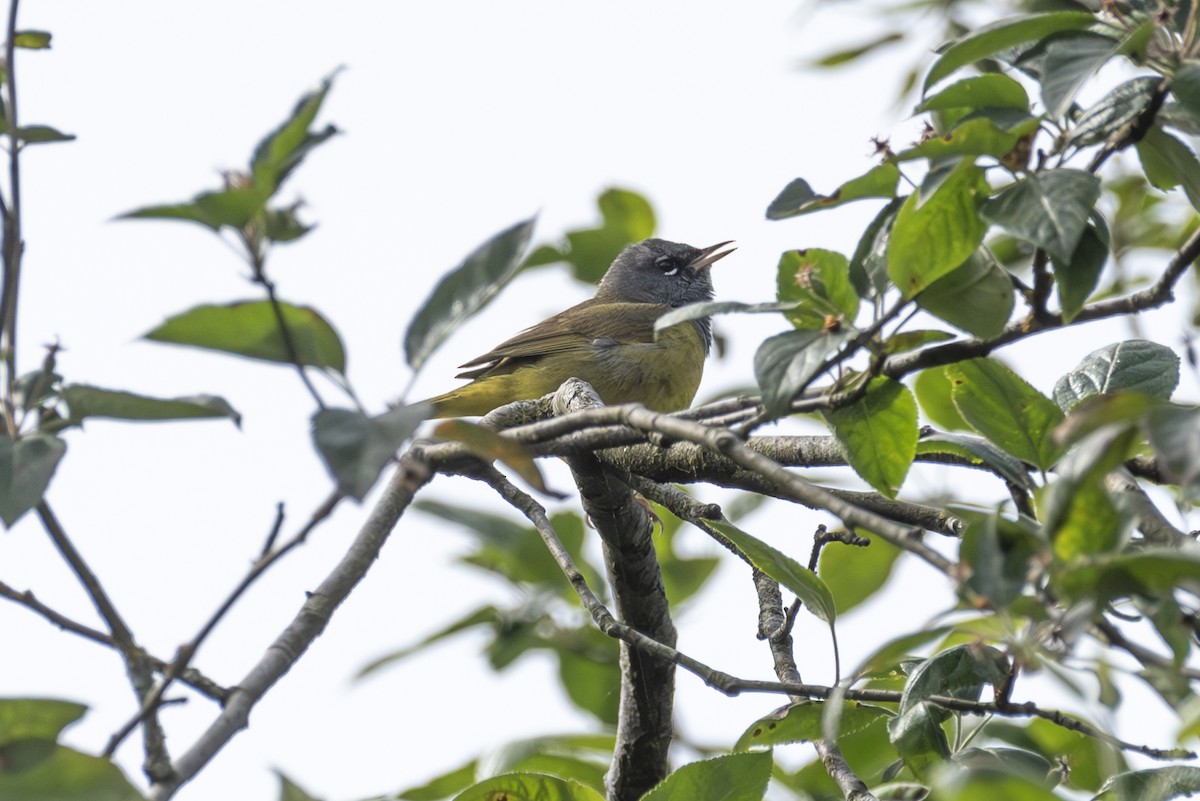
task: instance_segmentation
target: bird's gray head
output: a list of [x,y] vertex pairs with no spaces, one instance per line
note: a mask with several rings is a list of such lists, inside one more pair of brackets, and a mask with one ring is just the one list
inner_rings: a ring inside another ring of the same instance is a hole
[[709,268],[711,264],[733,250],[721,250],[730,242],[725,242],[703,249],[680,243],[651,238],[626,247],[615,260],[600,283],[596,298],[601,301],[651,303],[675,307],[714,299],[714,293]]

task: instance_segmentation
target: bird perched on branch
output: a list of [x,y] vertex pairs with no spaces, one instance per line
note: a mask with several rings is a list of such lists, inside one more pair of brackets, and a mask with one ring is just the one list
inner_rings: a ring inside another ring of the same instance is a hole
[[712,339],[710,319],[706,317],[654,332],[655,321],[671,309],[714,298],[709,267],[734,249],[723,250],[729,241],[702,249],[659,239],[648,239],[625,248],[609,267],[594,297],[542,321],[465,364],[458,378],[474,379],[469,384],[425,401],[435,406],[435,417],[476,416],[516,400],[533,399],[555,391],[568,378],[575,377],[590,383],[607,405],[636,402],[658,411],[675,411],[689,406],[697,390]]

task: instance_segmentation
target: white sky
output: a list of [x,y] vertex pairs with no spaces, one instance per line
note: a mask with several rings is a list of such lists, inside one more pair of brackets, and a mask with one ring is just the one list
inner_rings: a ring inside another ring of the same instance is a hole
[[[316,151],[288,185],[320,227],[302,243],[277,250],[268,267],[285,299],[317,306],[338,328],[348,348],[350,377],[364,402],[380,411],[409,381],[399,344],[408,320],[441,274],[492,233],[539,212],[538,242],[595,221],[594,197],[610,185],[647,193],[659,214],[659,235],[700,245],[736,238],[741,249],[715,271],[718,299],[772,299],[778,253],[816,245],[850,252],[873,205],[778,224],[764,221],[765,205],[798,174],[823,192],[870,166],[870,136],[915,137],[920,124],[890,106],[908,58],[869,61],[862,69],[820,75],[795,69],[799,61],[874,35],[859,3],[814,12],[790,2],[606,2],[320,3],[249,0],[180,3],[63,1],[22,6],[21,27],[52,31],[52,51],[22,54],[17,65],[23,123],[46,123],[79,136],[75,143],[30,149],[23,161],[26,255],[19,354],[24,370],[36,368],[43,343],[61,340],[60,370],[70,380],[164,396],[222,394],[245,416],[241,432],[225,422],[142,425],[97,422],[72,433],[49,499],[144,645],[164,659],[190,637],[247,569],[283,500],[294,532],[331,487],[307,439],[311,401],[290,370],[137,340],[165,317],[196,304],[259,297],[234,254],[205,231],[185,224],[111,221],[120,212],[216,187],[219,169],[243,167],[255,142],[282,119],[301,93],[343,64],[322,116],[347,132]],[[404,519],[379,561],[313,648],[255,710],[250,725],[178,798],[272,798],[275,765],[318,796],[350,800],[409,787],[509,739],[591,725],[558,698],[551,660],[529,657],[498,678],[477,657],[482,638],[469,635],[355,687],[348,680],[361,665],[491,600],[505,602],[502,585],[451,564],[470,544],[460,532],[415,514]],[[0,694],[70,697],[93,707],[68,740],[95,753],[135,708],[117,655],[59,632],[24,610],[0,603],[7,657],[0,668]],[[366,514],[349,503],[303,549],[263,578],[196,658],[198,666],[227,685],[241,678],[333,564]],[[415,397],[452,387],[453,367],[501,338],[585,297],[586,291],[551,270],[520,277],[496,305],[447,343],[420,376]],[[753,638],[753,594],[740,565],[728,564],[713,595],[681,619],[681,648],[731,673],[768,678],[768,653]],[[0,538],[0,578],[89,623],[95,615],[31,517]],[[912,564],[900,592],[842,628],[843,664],[854,663],[883,632],[915,627],[951,600],[944,583]],[[771,698],[724,699],[681,673],[678,705],[681,724],[695,741],[730,745],[750,721],[778,704]],[[765,317],[722,320],[734,352],[709,368],[700,397],[751,383],[753,347],[782,323]],[[1088,352],[1125,334],[1096,328],[1067,342],[1045,338],[1013,352],[1042,362],[1031,378],[1044,391]],[[804,555],[819,515],[778,509],[753,519],[753,532]],[[195,699],[164,712],[172,753],[179,754],[214,716],[212,704]],[[832,667],[820,625],[803,625],[814,651],[800,656],[806,679],[829,680]],[[429,496],[475,502],[476,486],[440,479]],[[905,488],[915,495],[937,488],[947,475],[927,470]],[[1161,340],[1174,346],[1182,312],[1159,315]],[[137,736],[119,754],[130,776],[140,780]],[[689,549],[714,552],[698,534],[686,534]],[[1146,738],[1168,745],[1161,725]]]

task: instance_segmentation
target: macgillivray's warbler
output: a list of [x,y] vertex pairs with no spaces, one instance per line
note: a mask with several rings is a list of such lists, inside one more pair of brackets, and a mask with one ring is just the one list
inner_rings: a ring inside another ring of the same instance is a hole
[[709,267],[734,249],[722,250],[730,241],[704,248],[652,238],[626,247],[607,270],[594,297],[538,323],[460,367],[469,368],[456,377],[473,379],[469,384],[425,401],[435,406],[435,417],[478,416],[517,400],[534,399],[555,391],[568,378],[575,377],[590,383],[607,405],[636,402],[656,411],[674,411],[688,407],[696,393],[712,338],[710,321],[707,317],[667,328],[655,336],[654,321],[673,308],[714,299]]

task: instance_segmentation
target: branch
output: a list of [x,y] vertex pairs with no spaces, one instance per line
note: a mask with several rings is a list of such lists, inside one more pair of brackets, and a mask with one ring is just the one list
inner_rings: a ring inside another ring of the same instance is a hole
[[309,646],[324,630],[337,608],[369,570],[394,526],[411,502],[416,492],[433,476],[419,448],[414,447],[404,454],[394,475],[344,556],[315,590],[311,592],[295,618],[267,649],[258,662],[231,692],[221,713],[191,747],[173,763],[173,776],[152,786],[150,798],[154,801],[165,801],[205,766],[236,733],[247,726],[250,712],[263,696],[295,663]]
[[[19,591],[4,582],[0,582],[0,596],[10,600],[29,609],[63,630],[105,646],[121,650],[111,635],[78,622],[53,609],[37,599],[31,590]],[[180,680],[201,694],[219,703],[223,702],[229,691],[193,668],[188,668],[179,675]],[[166,672],[170,665],[165,661],[141,651],[141,655],[155,671],[161,674]]]
[[[769,646],[777,677],[784,683],[801,684],[801,678],[794,656],[791,629],[787,622],[789,618],[782,610],[782,598],[778,584],[764,574],[756,572],[755,581],[759,604],[760,638],[765,639]],[[838,786],[847,801],[877,801],[867,786],[849,765],[835,742],[817,740],[814,745],[826,771]],[[800,700],[800,696],[792,696],[792,702]]]
[[1137,482],[1122,469],[1107,474],[1104,478],[1104,486],[1110,492],[1122,494],[1129,498],[1136,513],[1139,529],[1147,541],[1159,545],[1177,546],[1192,539],[1170,523]]
[[[294,337],[287,323],[273,282],[266,275],[266,254],[262,244],[262,235],[253,228],[253,222],[240,232],[240,236],[245,246],[253,274],[251,280],[263,287],[272,309],[289,362],[295,367],[302,382],[314,400],[318,409],[324,410],[326,406],[307,373],[304,365],[300,360]],[[227,175],[226,182],[231,183],[232,175]]]
[[[910,525],[901,525],[865,507],[872,495],[824,489],[785,469],[780,463],[755,451],[731,432],[692,422],[683,415],[652,412],[636,405],[588,409],[506,430],[503,434],[525,444],[537,455],[568,455],[593,449],[653,439],[661,442],[667,438],[690,441],[700,446],[707,459],[720,456],[740,472],[735,475],[746,484],[729,483],[832,512],[848,525],[862,527],[911,552],[948,575],[953,563],[920,541],[919,530]],[[955,534],[962,524],[941,510],[909,504],[898,508],[892,500],[883,504],[893,511],[902,511],[943,532]],[[471,462],[475,457],[464,447],[454,442],[430,446],[426,451],[434,470]],[[629,472],[642,472],[642,465],[620,464]],[[705,480],[722,483],[710,474]],[[533,403],[538,406],[549,401],[545,398]],[[713,472],[719,474],[719,463],[714,463]],[[681,471],[695,468],[681,464]]]
[[[1061,727],[1101,740],[1123,750],[1140,753],[1154,759],[1165,760],[1169,759],[1196,758],[1196,753],[1183,748],[1163,749],[1130,743],[1115,737],[1087,723],[1057,710],[1044,709],[1031,702],[990,702],[974,701],[948,696],[930,695],[921,700],[948,710],[976,715],[997,715],[1013,717],[1039,717],[1050,721]],[[835,695],[844,699],[874,703],[899,703],[904,699],[901,691],[845,688],[787,682],[735,682],[732,686],[734,693],[747,692],[779,693],[819,700],[827,700]]]
[[10,436],[16,437],[14,417],[14,390],[17,373],[16,363],[17,317],[21,263],[24,249],[21,216],[20,166],[19,162],[20,146],[15,61],[18,0],[10,0],[4,50],[7,96],[7,108],[5,112],[9,144],[9,202],[4,206],[3,223],[3,289],[0,295],[0,345],[6,370],[4,393],[4,413]]
[[[146,652],[137,645],[131,631],[117,610],[98,579],[73,544],[46,501],[42,499],[36,508],[39,519],[56,547],[78,579],[109,629],[113,640],[124,661],[129,680],[141,704],[153,693],[153,671],[146,657]],[[142,767],[152,783],[169,777],[171,771],[170,762],[165,743],[165,734],[155,714],[147,717],[144,732],[145,761]]]
[[[618,617],[628,626],[665,645],[676,645],[676,631],[673,624],[652,537],[653,525],[645,505],[638,504],[630,487],[607,472],[595,455],[582,453],[567,458],[589,520],[600,535]],[[621,692],[616,737],[612,762],[606,778],[607,795],[613,801],[636,801],[665,778],[670,771],[668,753],[673,737],[674,663],[635,649],[623,641],[620,650]],[[555,395],[555,409],[563,413],[600,406],[601,401],[589,385],[567,383]]]
[[736,695],[738,691],[730,692],[727,688],[753,684],[714,669],[671,647],[657,641],[618,621],[589,588],[583,575],[558,537],[543,508],[537,501],[514,485],[493,467],[476,461],[473,465],[456,468],[454,472],[481,480],[493,487],[502,498],[525,516],[535,527],[551,555],[580,599],[581,603],[602,633],[661,659],[670,661],[699,677],[707,685],[728,695]]
[[103,753],[104,757],[111,757],[124,739],[142,722],[151,719],[155,709],[159,706],[169,685],[185,671],[201,645],[244,593],[264,572],[289,552],[304,543],[316,526],[329,517],[338,503],[344,496],[336,491],[315,511],[306,524],[293,538],[277,549],[271,550],[283,522],[283,507],[279,505],[275,524],[267,538],[262,554],[246,575],[193,638],[178,649],[176,658],[168,667],[152,692],[142,700],[141,710],[112,735]]
[[[933,346],[917,351],[891,356],[884,363],[882,373],[895,379],[919,370],[986,355],[997,348],[1039,333],[1065,327],[1061,314],[1048,314],[1043,318],[1022,320],[1010,324],[996,337],[989,339],[972,338]],[[1200,228],[1193,233],[1168,264],[1167,268],[1155,284],[1141,291],[1122,297],[1098,302],[1084,307],[1070,324],[1100,320],[1115,316],[1130,315],[1156,308],[1174,300],[1174,286],[1187,269],[1200,255]]]
[[1200,670],[1184,666],[1177,666],[1171,657],[1161,655],[1127,638],[1117,626],[1104,617],[1099,617],[1094,624],[1094,629],[1111,645],[1127,652],[1145,666],[1151,666],[1178,673],[1189,681],[1200,681]]

